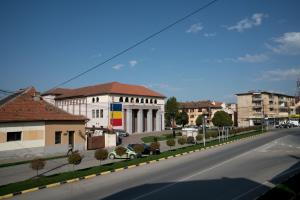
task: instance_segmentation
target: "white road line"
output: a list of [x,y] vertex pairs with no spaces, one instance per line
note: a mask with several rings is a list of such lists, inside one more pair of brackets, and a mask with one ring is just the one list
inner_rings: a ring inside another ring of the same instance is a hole
[[[189,179],[207,172],[223,165],[227,163],[237,159],[253,152],[260,148],[262,148],[262,146],[260,146],[252,150],[239,155],[232,158],[228,160],[222,162],[211,167],[198,172],[194,174],[181,179],[176,181],[177,182],[171,183],[165,186],[154,190],[139,196],[132,199],[132,200],[136,200],[141,199],[150,195],[161,191],[171,187],[181,182],[185,181]],[[268,144],[263,145],[264,146]]]

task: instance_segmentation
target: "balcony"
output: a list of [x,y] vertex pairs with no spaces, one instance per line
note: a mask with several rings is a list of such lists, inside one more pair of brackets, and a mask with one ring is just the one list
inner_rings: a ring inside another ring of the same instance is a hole
[[252,107],[255,108],[262,108],[262,104],[252,104]]
[[262,98],[260,97],[252,97],[252,100],[253,102],[262,101]]

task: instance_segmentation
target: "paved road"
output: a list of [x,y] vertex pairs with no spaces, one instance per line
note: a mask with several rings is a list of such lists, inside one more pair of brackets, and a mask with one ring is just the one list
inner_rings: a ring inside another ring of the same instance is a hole
[[296,171],[300,171],[300,128],[287,130],[287,129],[265,134],[254,139],[245,140],[208,150],[190,154],[156,163],[126,170],[74,183],[30,193],[15,197],[15,199],[114,199],[188,199],[192,198],[197,199],[252,199],[263,193],[272,186]]

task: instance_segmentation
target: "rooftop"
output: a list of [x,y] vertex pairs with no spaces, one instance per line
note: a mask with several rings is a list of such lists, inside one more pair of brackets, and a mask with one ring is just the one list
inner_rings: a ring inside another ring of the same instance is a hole
[[41,98],[38,94],[34,87],[31,87],[19,92],[11,95],[0,102],[0,122],[10,122],[33,121],[64,121],[62,120],[71,121],[83,121],[87,120],[84,116],[73,115],[68,113],[48,103]]
[[161,94],[143,86],[137,85],[133,85],[116,82],[111,82],[109,83],[101,84],[73,89],[61,88],[56,88],[48,91],[42,94],[43,96],[48,95],[56,95],[56,99],[61,99],[77,97],[82,97],[98,95],[111,94],[127,95],[142,96],[156,97],[161,98],[165,98],[165,96]]
[[209,108],[207,107],[214,108],[221,108],[223,103],[221,102],[216,102],[208,100],[204,100],[206,101],[197,101],[185,102],[181,102],[179,103],[179,107],[184,109],[185,107],[185,109],[202,108]]

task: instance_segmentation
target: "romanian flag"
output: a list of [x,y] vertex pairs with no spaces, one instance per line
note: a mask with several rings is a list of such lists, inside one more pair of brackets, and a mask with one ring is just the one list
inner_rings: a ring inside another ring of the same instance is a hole
[[118,103],[112,103],[110,107],[111,114],[110,118],[111,116],[111,125],[114,126],[122,126],[122,104]]

